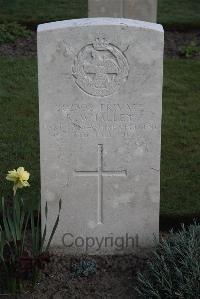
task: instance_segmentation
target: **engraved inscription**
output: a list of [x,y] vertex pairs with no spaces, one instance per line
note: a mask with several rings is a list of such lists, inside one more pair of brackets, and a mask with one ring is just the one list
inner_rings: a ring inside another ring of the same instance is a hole
[[109,138],[114,137],[118,137],[132,138],[136,136],[136,131],[148,131],[157,130],[159,127],[158,121],[154,120],[154,116],[151,111],[148,111],[148,107],[145,108],[141,103],[132,103],[114,104],[102,103],[94,104],[88,103],[76,104],[72,103],[67,105],[57,106],[56,111],[58,112],[57,119],[54,131],[65,133],[69,136],[80,138],[99,137]]
[[87,45],[81,49],[76,58],[72,69],[76,84],[85,92],[90,95],[103,97],[110,95],[119,90],[121,86],[127,79],[129,71],[129,66],[126,58],[122,51],[115,46],[110,43],[104,38],[97,38],[93,43]]
[[127,175],[127,170],[117,171],[105,171],[103,168],[103,146],[104,145],[100,144],[98,146],[98,167],[97,171],[79,171],[75,170],[74,174],[75,176],[92,177],[98,177],[98,199],[97,218],[97,224],[102,224],[103,222],[103,177],[114,176],[122,177],[126,177]]

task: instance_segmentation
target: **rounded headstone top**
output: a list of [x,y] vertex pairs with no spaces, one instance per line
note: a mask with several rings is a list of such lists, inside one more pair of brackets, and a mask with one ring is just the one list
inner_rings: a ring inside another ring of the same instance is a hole
[[61,29],[72,27],[97,26],[125,26],[139,28],[153,30],[160,32],[164,32],[162,25],[153,23],[135,20],[122,18],[107,18],[103,17],[105,18],[90,18],[76,19],[60,21],[47,23],[39,25],[37,31],[39,32],[52,30]]

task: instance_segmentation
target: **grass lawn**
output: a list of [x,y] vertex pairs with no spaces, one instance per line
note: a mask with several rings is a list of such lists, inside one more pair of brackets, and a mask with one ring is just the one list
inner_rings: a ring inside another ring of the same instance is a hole
[[[199,172],[200,166],[200,123],[199,119],[200,105],[200,89],[199,85],[200,69],[200,61],[175,60],[169,59],[165,63],[164,97],[163,104],[162,153],[161,182],[161,217],[186,217],[200,214],[200,176]],[[15,168],[19,166],[23,166],[31,172],[31,188],[26,190],[25,196],[32,196],[34,203],[40,198],[39,155],[38,109],[37,82],[37,67],[35,58],[12,58],[0,57],[0,130],[0,190],[8,193],[12,185],[4,180],[5,175],[8,170]]]
[[174,219],[180,216],[195,216],[200,215],[200,138],[200,121],[199,117],[200,111],[200,87],[199,83],[200,73],[200,61],[172,60],[168,59],[165,63],[164,86],[163,109],[162,144],[161,184],[161,216]]
[[5,21],[15,21],[32,24],[36,24],[44,22],[75,18],[80,18],[87,17],[87,0],[0,0],[0,22]]
[[[87,5],[87,0],[0,0],[0,23],[6,21],[17,21],[20,23],[25,23],[31,25],[35,25],[39,23],[66,19],[87,17],[87,12],[88,10]],[[158,22],[168,26],[183,26],[189,27],[200,26],[200,0],[158,0]]]
[[174,27],[187,28],[185,29],[192,27],[200,27],[200,1],[198,0],[158,0],[158,23],[160,23],[168,27]]
[[3,188],[3,194],[7,193],[11,188],[12,184],[4,180],[7,170],[10,170],[19,166],[23,166],[31,172],[31,186],[30,190],[23,190],[23,195],[30,195],[36,203],[40,197],[40,188],[39,183],[40,179],[39,158],[39,140],[38,117],[37,77],[36,59],[12,59],[0,57],[0,114],[1,112],[0,124],[0,193]]

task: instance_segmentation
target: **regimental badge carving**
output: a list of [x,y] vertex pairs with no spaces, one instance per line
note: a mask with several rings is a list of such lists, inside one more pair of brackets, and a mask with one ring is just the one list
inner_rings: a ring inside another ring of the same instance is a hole
[[120,49],[110,43],[104,38],[97,38],[93,43],[89,44],[82,48],[76,57],[72,71],[76,84],[80,88],[89,95],[102,97],[110,95],[118,91],[123,84],[127,80],[129,72],[129,67],[127,59]]

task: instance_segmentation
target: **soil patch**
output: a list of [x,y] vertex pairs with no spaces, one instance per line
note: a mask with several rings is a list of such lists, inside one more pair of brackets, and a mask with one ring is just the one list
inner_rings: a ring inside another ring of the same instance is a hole
[[[198,46],[200,47],[200,30],[193,30],[185,32],[171,31],[166,31],[165,34],[165,56],[173,58],[182,57],[181,52],[182,48],[187,47],[192,43],[194,43]],[[194,56],[193,58],[199,59],[200,57],[200,53]]]
[[[79,257],[59,256],[53,255],[50,262],[46,267],[42,274],[42,278],[33,291],[28,292],[24,295],[19,297],[21,299],[29,298],[36,299],[47,299],[82,298],[92,299],[99,298],[138,298],[135,291],[136,279],[136,272],[144,270],[147,261],[147,257],[138,257],[134,255],[112,256],[101,256]],[[79,271],[74,271],[74,265],[76,265],[76,270],[81,265],[80,262],[84,260],[89,261],[96,265],[92,274],[86,272],[84,275],[80,275]]]
[[15,42],[11,43],[0,44],[0,56],[36,56],[37,54],[37,43],[36,32],[32,32],[30,36],[26,37],[18,38]]

